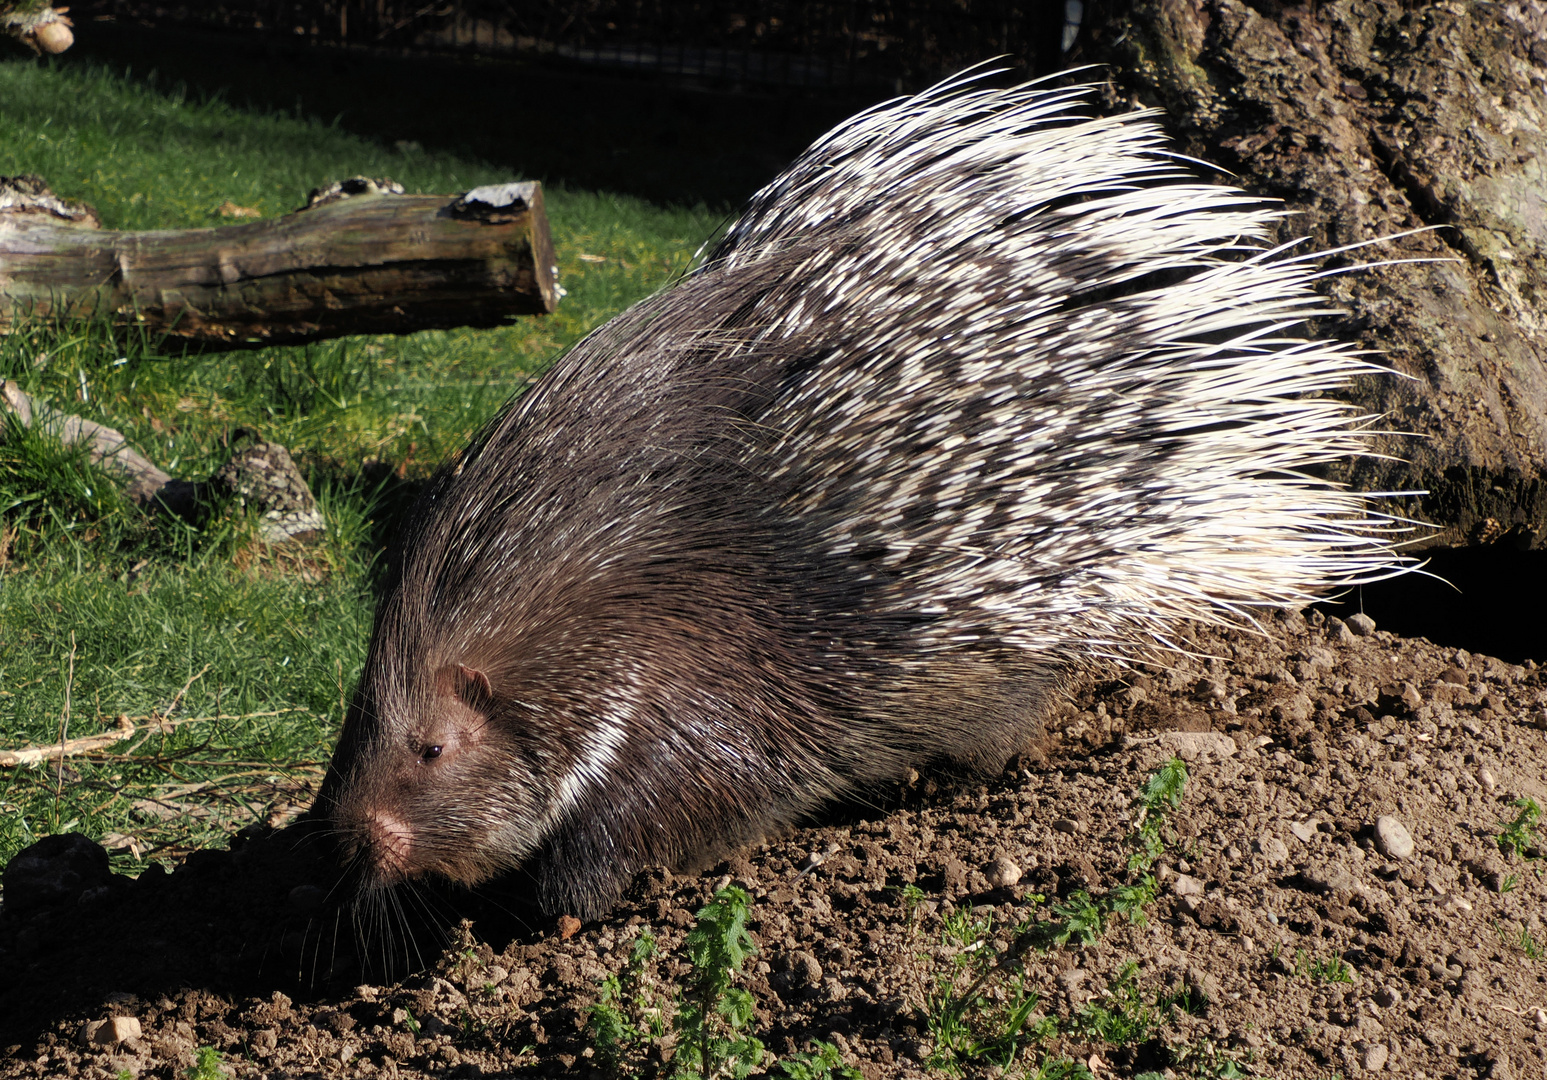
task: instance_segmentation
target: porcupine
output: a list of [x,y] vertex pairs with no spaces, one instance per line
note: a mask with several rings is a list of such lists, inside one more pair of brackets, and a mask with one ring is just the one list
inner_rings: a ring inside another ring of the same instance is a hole
[[1290,605],[1392,566],[1381,522],[1359,496],[1306,476],[1306,467],[1365,450],[1362,418],[1324,393],[1368,366],[1348,346],[1290,336],[1295,323],[1328,312],[1309,286],[1316,264],[1267,245],[1280,208],[1185,173],[1146,114],[1089,119],[1083,89],[989,88],[966,76],[855,116],[817,142],[759,194],[690,275],[584,338],[426,487],[407,524],[359,685],[319,803],[368,889],[431,873],[470,885],[525,864],[546,910],[596,917],[639,871],[740,843],[928,761],[996,768],[1027,742],[1075,672],[1165,647],[1183,620],[1232,621],[1258,605]]

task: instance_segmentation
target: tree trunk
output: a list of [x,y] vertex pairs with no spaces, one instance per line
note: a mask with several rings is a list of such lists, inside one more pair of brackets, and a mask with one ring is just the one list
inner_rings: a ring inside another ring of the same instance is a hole
[[1416,4],[1399,0],[1338,0],[1300,5],[1219,0],[1100,0],[1088,4],[1073,63],[1107,63],[1108,109],[1161,106],[1185,153],[1225,166],[1248,189],[1281,199],[1295,212],[1281,225],[1284,240],[1305,236],[1324,250],[1434,225],[1432,231],[1391,240],[1344,258],[1339,263],[1424,258],[1433,263],[1379,267],[1328,279],[1327,292],[1349,315],[1325,332],[1362,340],[1401,376],[1364,378],[1350,396],[1386,430],[1416,434],[1381,436],[1378,449],[1389,457],[1346,463],[1336,477],[1364,490],[1427,491],[1386,506],[1440,527],[1430,543],[1464,544],[1506,539],[1523,548],[1547,533],[1547,219],[1547,17],[1538,5]]
[[225,349],[304,342],[350,334],[395,333],[458,326],[493,327],[516,315],[551,313],[561,294],[540,185],[534,182],[478,188],[461,197],[400,195],[370,181],[354,180],[314,196],[308,208],[273,219],[217,228],[131,232],[94,229],[88,220],[69,221],[59,210],[0,204],[0,333],[14,319],[108,316],[201,349]]

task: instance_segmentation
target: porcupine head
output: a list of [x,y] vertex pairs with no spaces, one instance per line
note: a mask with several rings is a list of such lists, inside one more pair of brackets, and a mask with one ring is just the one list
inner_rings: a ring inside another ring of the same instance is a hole
[[939,758],[993,767],[1027,739],[1068,673],[1165,649],[1184,620],[1228,622],[1390,570],[1386,520],[1305,470],[1366,448],[1360,418],[1328,394],[1371,366],[1343,345],[1294,337],[1292,327],[1326,311],[1310,286],[1316,264],[1267,246],[1280,209],[1187,175],[1143,114],[1092,120],[1079,115],[1080,90],[983,89],[969,78],[875,108],[830,132],[761,193],[693,274],[591,334],[500,416],[455,466],[440,472],[410,514],[361,681],[318,805],[368,887],[434,874],[470,885],[524,864],[548,910],[599,915],[645,865],[672,865],[803,817],[830,799]]

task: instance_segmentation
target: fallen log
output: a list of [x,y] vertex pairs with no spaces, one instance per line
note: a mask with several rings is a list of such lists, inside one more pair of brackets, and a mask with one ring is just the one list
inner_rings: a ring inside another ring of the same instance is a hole
[[[284,445],[263,440],[247,430],[236,433],[243,445],[205,482],[174,478],[139,453],[118,430],[59,410],[24,393],[14,380],[0,379],[0,420],[8,416],[19,426],[38,429],[66,446],[84,446],[90,463],[125,482],[124,494],[142,510],[162,509],[187,519],[196,515],[207,496],[230,497],[258,512],[258,538],[271,544],[310,539],[326,530],[326,523],[307,484]],[[0,440],[6,431],[0,424]]]
[[186,230],[118,231],[98,229],[90,210],[61,203],[34,177],[0,179],[0,334],[18,319],[109,317],[121,325],[132,323],[196,349],[216,350],[304,342],[359,333],[405,333],[424,329],[500,325],[513,316],[549,313],[561,295],[540,184],[529,182],[479,187],[461,196],[407,195],[395,183],[357,178],[314,193],[306,208],[280,217],[232,226]]

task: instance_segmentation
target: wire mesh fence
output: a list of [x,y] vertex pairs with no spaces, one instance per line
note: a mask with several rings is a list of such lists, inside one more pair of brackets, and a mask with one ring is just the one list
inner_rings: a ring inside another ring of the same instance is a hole
[[914,86],[986,58],[1005,57],[1015,66],[1032,68],[1059,43],[1067,0],[758,0],[484,0],[208,0],[183,4],[125,0],[75,0],[71,14],[77,19],[198,27],[324,44],[427,52],[530,56],[605,68],[628,69],[736,84],[831,89]]

